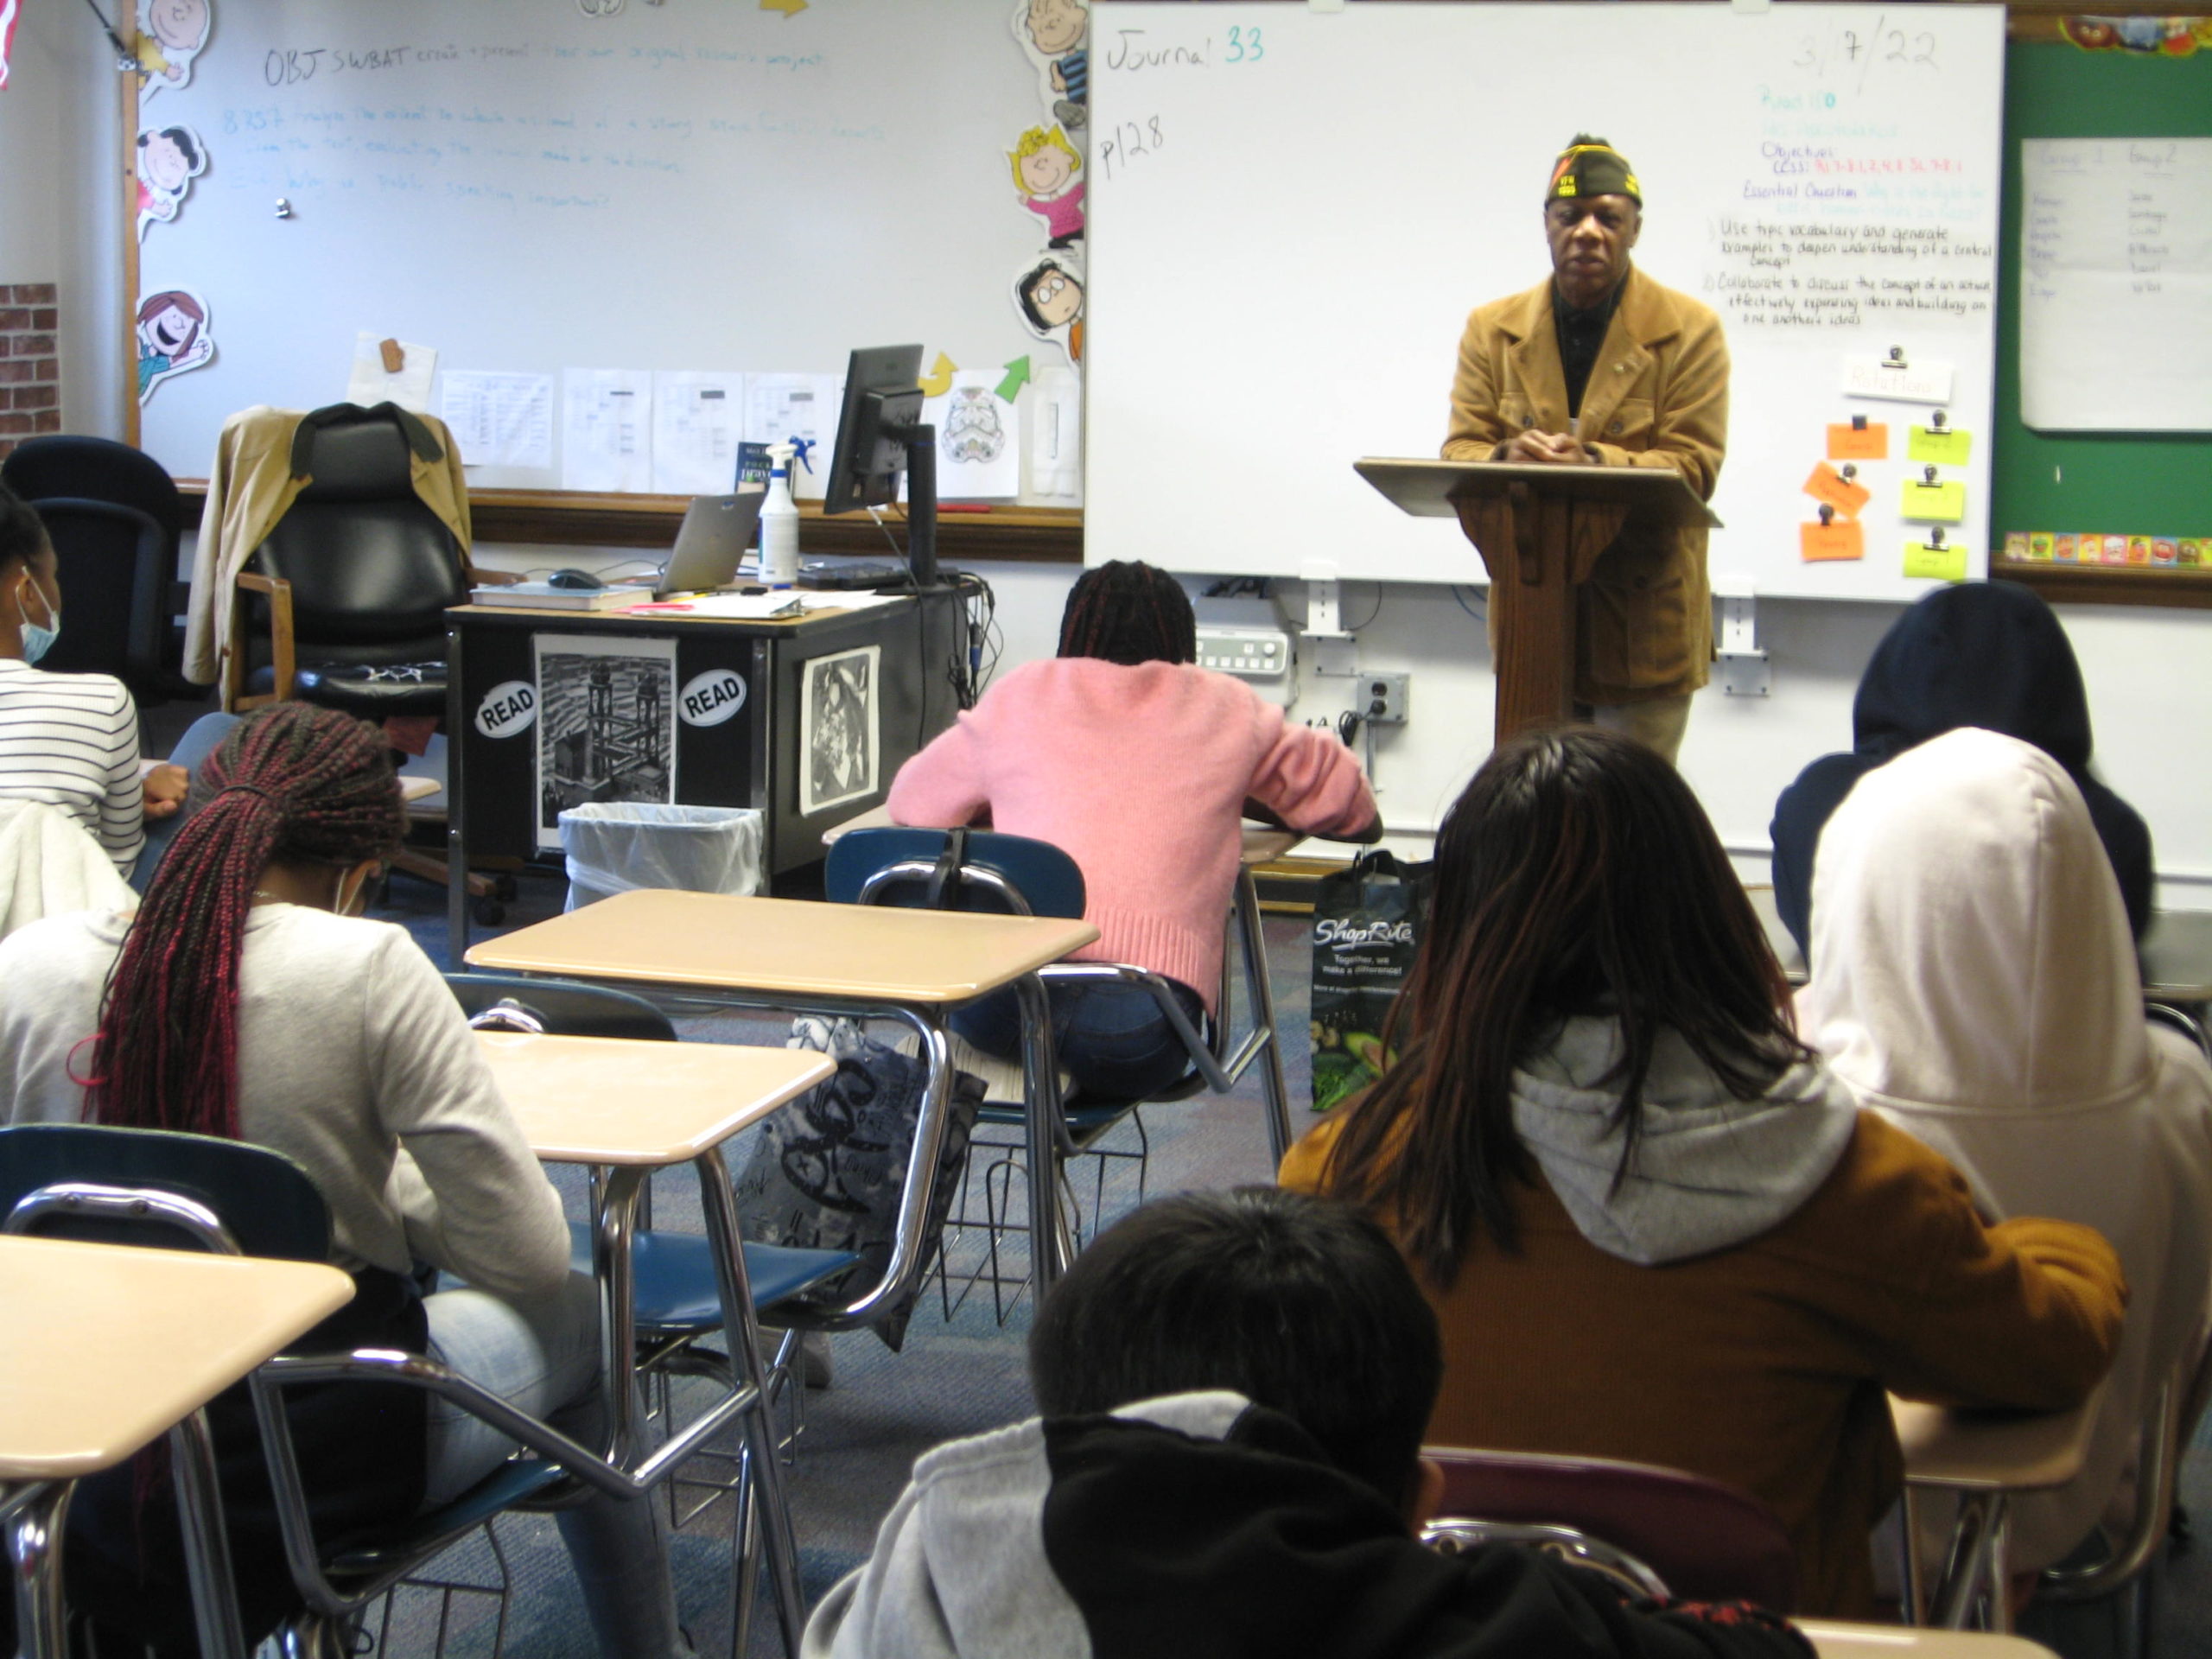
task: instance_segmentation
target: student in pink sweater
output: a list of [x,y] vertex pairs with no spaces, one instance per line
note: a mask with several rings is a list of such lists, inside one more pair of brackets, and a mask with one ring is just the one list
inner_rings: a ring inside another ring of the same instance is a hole
[[[1083,873],[1099,941],[1077,957],[1135,963],[1170,979],[1191,1015],[1215,1013],[1226,916],[1240,853],[1240,821],[1249,804],[1292,828],[1359,840],[1382,833],[1373,797],[1354,755],[1332,734],[1293,725],[1241,680],[1196,667],[1196,624],[1187,595],[1172,575],[1141,563],[1116,562],[1084,573],[1069,594],[1056,659],[1027,664],[995,683],[974,709],[899,770],[887,798],[890,814],[900,824],[947,828],[987,820],[994,830],[1048,842],[1068,852]],[[1153,998],[1133,987],[1056,986],[1052,1001],[1060,1060],[1084,1092],[1135,1099],[1174,1084],[1188,1067],[1185,1051]],[[1011,989],[957,1009],[949,1023],[977,1047],[1009,1059],[1019,1053],[1019,1012]]]

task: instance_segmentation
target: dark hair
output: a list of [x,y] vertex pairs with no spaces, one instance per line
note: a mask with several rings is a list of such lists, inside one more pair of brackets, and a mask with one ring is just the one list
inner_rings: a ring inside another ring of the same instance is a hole
[[1055,326],[1048,322],[1039,311],[1033,296],[1033,289],[1042,278],[1050,274],[1058,274],[1081,289],[1081,282],[1058,261],[1046,257],[1017,282],[1016,291],[1020,307],[1033,329],[1040,333],[1047,333]]
[[92,1052],[89,1116],[105,1124],[183,1130],[237,1139],[237,1023],[239,959],[254,887],[271,861],[346,867],[397,852],[404,830],[404,810],[385,738],[378,729],[346,714],[284,702],[247,715],[196,769],[191,789],[191,813],[157,868],[111,975]]
[[1114,561],[1086,571],[1071,588],[1064,610],[1058,652],[1060,657],[1094,657],[1127,666],[1154,661],[1192,663],[1197,657],[1196,620],[1188,595],[1175,577],[1141,561]]
[[1510,1183],[1533,1179],[1532,1163],[1513,1125],[1511,1074],[1575,1014],[1601,1014],[1618,1020],[1623,1046],[1615,1124],[1624,1137],[1617,1183],[1630,1170],[1642,1128],[1642,1091],[1660,1033],[1673,1031],[1738,1099],[1756,1097],[1793,1063],[1809,1058],[1788,1018],[1788,988],[1748,899],[1695,797],[1669,763],[1639,742],[1591,728],[1571,728],[1514,738],[1497,749],[1451,808],[1437,836],[1433,899],[1418,956],[1384,1033],[1389,1067],[1381,1081],[1352,1106],[1327,1166],[1329,1189],[1389,1220],[1409,1255],[1439,1287],[1450,1286],[1479,1228],[1508,1251],[1518,1243]]
[[1293,1419],[1318,1442],[1333,1465],[1369,1484],[1395,1507],[1410,1497],[1418,1452],[1442,1375],[1437,1321],[1396,1249],[1379,1229],[1345,1205],[1268,1186],[1178,1195],[1145,1205],[1106,1231],[1078,1256],[1039,1310],[1029,1343],[1029,1370],[1039,1408],[1048,1417],[1101,1414],[1149,1398],[1187,1391],[1227,1389]]
[[0,486],[0,566],[20,563],[27,568],[34,564],[48,544],[48,532],[35,511],[4,486]]
[[142,149],[146,149],[154,137],[167,137],[179,149],[191,168],[197,168],[200,165],[200,153],[194,136],[188,129],[181,126],[172,126],[156,132],[151,130],[138,134],[137,147]]

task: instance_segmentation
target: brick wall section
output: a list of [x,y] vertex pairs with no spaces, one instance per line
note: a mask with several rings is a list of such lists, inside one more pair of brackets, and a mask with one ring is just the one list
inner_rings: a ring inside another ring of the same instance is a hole
[[56,337],[58,330],[57,289],[54,283],[0,283],[0,456],[5,456],[23,437],[60,430],[60,409]]

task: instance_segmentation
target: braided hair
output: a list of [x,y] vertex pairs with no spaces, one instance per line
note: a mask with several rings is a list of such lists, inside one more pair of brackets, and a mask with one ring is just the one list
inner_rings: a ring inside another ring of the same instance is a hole
[[188,820],[159,864],[111,976],[92,1050],[88,1116],[99,1123],[238,1137],[237,1022],[243,934],[257,884],[270,862],[321,864],[339,871],[396,852],[404,832],[404,810],[385,741],[378,729],[346,714],[284,702],[248,715],[195,772]]
[[1071,588],[1064,612],[1058,652],[1060,657],[1091,657],[1126,666],[1153,661],[1187,664],[1197,658],[1196,624],[1192,606],[1181,584],[1167,573],[1141,562],[1113,561],[1086,571]]

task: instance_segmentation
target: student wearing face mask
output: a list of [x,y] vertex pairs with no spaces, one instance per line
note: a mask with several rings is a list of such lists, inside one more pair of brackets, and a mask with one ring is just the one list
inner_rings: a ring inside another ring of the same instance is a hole
[[63,615],[55,553],[35,512],[11,493],[0,487],[0,798],[38,801],[63,810],[98,841],[125,878],[131,877],[145,843],[147,823],[173,817],[181,810],[188,780],[187,768],[172,763],[141,767],[137,710],[122,682],[102,673],[48,673],[35,666],[59,637]]

